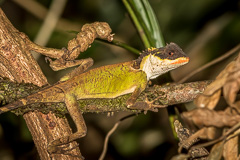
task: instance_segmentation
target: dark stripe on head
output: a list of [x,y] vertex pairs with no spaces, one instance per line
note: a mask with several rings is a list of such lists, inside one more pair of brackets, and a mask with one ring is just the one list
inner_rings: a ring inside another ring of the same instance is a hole
[[177,44],[171,42],[170,44],[167,44],[167,46],[159,48],[151,48],[144,50],[138,58],[134,63],[133,68],[137,69],[141,68],[140,67],[141,62],[144,57],[149,55],[149,54],[157,56],[161,58],[161,59],[165,59],[174,60],[181,57],[187,57],[187,56]]
[[174,43],[171,43],[169,44],[165,47],[164,48],[163,52],[159,53],[154,54],[162,59],[165,59],[174,60],[181,57],[187,57],[187,56],[182,50],[179,46]]

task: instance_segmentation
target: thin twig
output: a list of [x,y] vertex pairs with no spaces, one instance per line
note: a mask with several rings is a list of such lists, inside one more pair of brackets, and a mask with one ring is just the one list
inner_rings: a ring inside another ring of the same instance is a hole
[[122,118],[117,122],[115,124],[112,129],[108,132],[105,138],[104,143],[103,150],[99,158],[99,160],[103,160],[105,156],[107,151],[108,143],[110,137],[116,130],[122,121],[124,121],[124,120],[136,115],[137,114],[132,114],[127,116],[126,116]]
[[221,61],[230,56],[236,52],[239,51],[240,47],[240,44],[238,44],[238,45],[234,47],[234,48],[227,52],[223,55],[206,64],[199,68],[195,70],[177,82],[179,83],[183,83],[188,79],[192,77],[192,76],[205,69]]
[[96,40],[101,42],[113,45],[118,46],[127,50],[138,55],[142,52],[141,51],[132,47],[129,45],[125,43],[121,42],[117,40],[114,40],[110,42],[106,40],[97,38]]

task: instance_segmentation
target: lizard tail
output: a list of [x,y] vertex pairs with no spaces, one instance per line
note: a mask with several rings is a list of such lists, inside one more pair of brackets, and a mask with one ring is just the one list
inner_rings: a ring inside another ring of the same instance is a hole
[[14,102],[9,104],[2,107],[0,107],[0,114],[10,111],[14,109],[16,109],[25,105],[27,104],[24,104],[24,99],[20,99],[22,100],[18,100]]

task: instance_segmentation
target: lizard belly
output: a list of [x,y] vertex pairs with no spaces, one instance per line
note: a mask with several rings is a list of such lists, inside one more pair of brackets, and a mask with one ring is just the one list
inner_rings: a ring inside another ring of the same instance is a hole
[[112,91],[100,92],[99,93],[97,92],[89,94],[88,95],[85,91],[85,93],[80,95],[81,94],[78,94],[77,99],[83,99],[98,98],[115,98],[119,96],[131,93],[135,90],[136,86],[134,86],[126,90],[121,91],[120,89],[120,91],[110,92]]
[[[115,95],[111,93],[110,94],[108,98],[115,98],[119,96],[131,93],[133,93],[134,89],[135,91],[136,86],[133,86],[133,87],[123,91],[124,92],[120,92],[118,93],[117,91]],[[112,95],[111,96],[111,94],[112,94]],[[107,96],[107,95],[106,94],[106,96]]]
[[[124,93],[123,91],[121,95],[130,94],[128,93],[133,93],[136,87],[137,86],[135,86],[131,88],[127,90],[125,90]],[[119,96],[120,96],[120,95],[119,94]]]

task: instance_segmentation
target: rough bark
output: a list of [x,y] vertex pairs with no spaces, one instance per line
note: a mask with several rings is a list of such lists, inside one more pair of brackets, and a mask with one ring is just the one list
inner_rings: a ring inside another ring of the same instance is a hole
[[[32,56],[25,43],[24,39],[17,29],[15,29],[7,18],[2,10],[0,8],[0,72],[0,76],[9,78],[13,81],[20,83],[21,82],[32,83],[36,85],[41,86],[45,85],[48,83],[40,68]],[[68,155],[58,154],[49,155],[47,151],[47,146],[49,142],[62,136],[70,134],[71,130],[66,120],[66,119],[59,118],[55,117],[55,115],[50,113],[46,115],[36,111],[34,112],[29,112],[23,116],[31,133],[36,147],[38,151],[39,155],[41,159],[82,159],[81,154],[78,148],[72,150],[72,154],[79,156],[77,157],[73,157]],[[73,146],[76,146],[76,142],[70,144]]]

